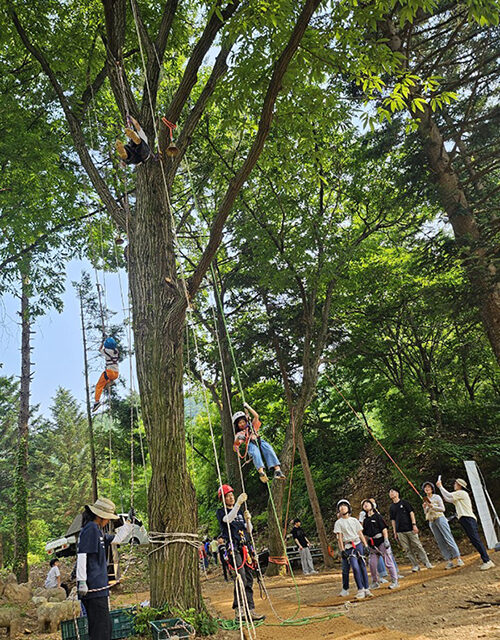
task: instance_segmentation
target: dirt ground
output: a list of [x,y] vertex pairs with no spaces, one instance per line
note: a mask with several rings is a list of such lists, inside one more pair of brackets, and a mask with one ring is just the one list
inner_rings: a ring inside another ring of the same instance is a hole
[[[412,574],[407,565],[399,568],[405,576],[399,589],[391,592],[385,585],[373,592],[374,598],[358,601],[354,597],[355,589],[351,589],[351,598],[341,598],[337,595],[341,588],[340,570],[322,571],[317,575],[305,577],[299,574],[297,580],[300,597],[300,610],[297,612],[297,592],[289,576],[265,579],[270,600],[255,599],[257,611],[267,614],[265,624],[257,628],[257,640],[356,640],[360,639],[375,640],[500,640],[500,558],[495,558],[498,567],[485,572],[479,571],[480,560],[476,553],[464,557],[465,567],[448,571],[444,570],[444,562],[437,564],[435,568]],[[232,583],[226,583],[216,571],[203,580],[204,595],[212,611],[222,617],[232,619]],[[143,581],[143,571],[137,571],[137,579],[125,580],[119,590],[111,593],[111,608],[140,603],[150,597]],[[38,640],[59,640],[60,634],[39,634],[36,630],[36,621],[28,615],[25,621],[26,637]],[[292,618],[296,624],[301,618],[312,617],[305,626],[295,624],[283,626],[272,610],[271,603],[280,618]],[[236,631],[220,631],[216,640],[239,640],[240,634]],[[314,622],[314,616],[323,616],[336,613],[335,618]]]

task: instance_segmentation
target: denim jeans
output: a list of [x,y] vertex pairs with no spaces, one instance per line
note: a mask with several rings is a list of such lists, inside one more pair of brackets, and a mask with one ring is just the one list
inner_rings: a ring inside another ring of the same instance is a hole
[[490,559],[486,549],[482,542],[480,538],[479,533],[477,522],[475,518],[470,517],[466,516],[459,517],[460,524],[464,529],[471,542],[476,549],[479,553],[484,564],[490,560]]
[[260,448],[256,441],[249,440],[248,449],[248,453],[252,458],[254,464],[257,469],[264,467],[264,462],[262,456],[263,454],[267,467],[270,468],[280,466],[280,462],[276,455],[272,446],[266,441],[260,437]]
[[349,587],[349,567],[351,567],[358,590],[364,589],[368,589],[368,577],[365,562],[362,556],[363,548],[362,543],[359,543],[354,549],[351,545],[346,549],[349,555],[349,559],[342,558],[342,576],[343,588],[347,590]]
[[448,521],[444,516],[440,516],[440,517],[429,522],[429,526],[435,538],[441,553],[446,561],[450,561],[451,559],[460,557],[460,552],[452,534]]

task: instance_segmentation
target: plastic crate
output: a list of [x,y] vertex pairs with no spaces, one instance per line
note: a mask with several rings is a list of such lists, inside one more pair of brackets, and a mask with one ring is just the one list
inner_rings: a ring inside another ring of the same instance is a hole
[[134,607],[127,607],[125,608],[111,610],[110,614],[112,622],[112,631],[111,640],[117,640],[130,637],[135,634],[134,625],[135,610]]
[[167,640],[176,637],[180,639],[180,640],[194,638],[195,634],[195,630],[194,627],[180,618],[173,618],[164,620],[152,621],[150,623],[153,640]]
[[[86,616],[73,619],[62,621],[60,625],[62,640],[79,640],[89,640],[88,627],[88,620]],[[77,632],[77,628],[78,626],[78,634]]]

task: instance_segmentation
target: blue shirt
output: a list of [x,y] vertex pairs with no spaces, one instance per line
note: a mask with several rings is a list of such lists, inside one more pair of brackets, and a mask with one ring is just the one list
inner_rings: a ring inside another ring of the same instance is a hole
[[[78,548],[78,553],[83,553],[87,554],[87,583],[89,590],[102,588],[108,586],[107,557],[107,550],[114,537],[113,535],[105,534],[102,531],[94,521],[90,521],[84,526],[79,535]],[[101,591],[91,592],[85,598],[109,597],[109,589],[102,589]]]

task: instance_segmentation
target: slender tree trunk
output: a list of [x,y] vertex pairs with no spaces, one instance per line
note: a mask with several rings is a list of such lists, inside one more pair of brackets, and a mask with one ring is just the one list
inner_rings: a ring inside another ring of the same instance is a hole
[[329,568],[334,566],[333,558],[329,555],[328,550],[329,545],[325,526],[320,507],[319,502],[311,472],[302,434],[300,431],[296,436],[296,440],[309,498],[314,517],[321,548],[323,554],[325,566]]
[[0,533],[0,569],[4,568],[3,567],[3,535],[1,531]]
[[27,276],[23,276],[22,280],[21,301],[21,367],[20,400],[18,424],[18,448],[15,484],[15,508],[14,555],[13,570],[19,582],[28,582],[28,563],[27,559],[29,539],[28,528],[28,429],[30,406],[31,358],[31,351],[30,340],[31,334],[29,300],[29,280]]
[[80,290],[80,301],[81,321],[83,344],[84,366],[84,371],[86,395],[86,402],[89,439],[91,470],[92,486],[92,495],[94,503],[98,497],[97,464],[96,466],[95,445],[93,427],[93,422],[91,408],[90,390],[88,370],[87,346],[82,293]]
[[[195,495],[187,469],[185,442],[183,388],[183,336],[186,307],[184,289],[177,277],[169,215],[167,211],[160,164],[151,162],[139,168],[137,173],[136,208],[129,222],[129,271],[136,352],[137,371],[142,411],[151,459],[152,473],[149,491],[149,519],[151,531],[177,533],[181,539],[184,533],[197,533],[197,513]],[[151,606],[160,606],[166,602],[184,608],[202,609],[197,550],[185,543],[178,543],[154,548],[150,558]]]

